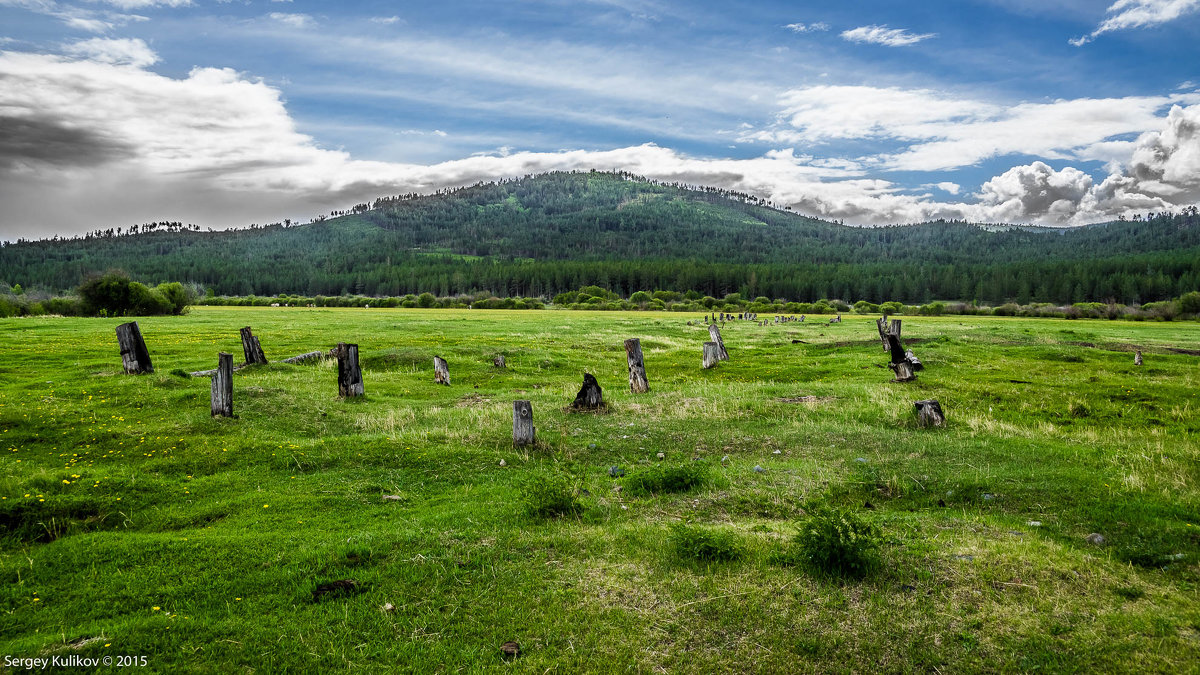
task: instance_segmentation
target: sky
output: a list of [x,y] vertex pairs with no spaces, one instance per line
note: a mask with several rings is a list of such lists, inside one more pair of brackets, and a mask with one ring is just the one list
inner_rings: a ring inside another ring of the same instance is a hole
[[408,194],[555,170],[625,170],[654,179],[746,191],[805,214],[860,225],[963,219],[979,222],[1077,225],[1184,207],[1200,200],[1200,0],[939,0],[912,2],[537,0],[415,2],[268,0],[0,0],[0,240],[62,236],[153,221],[178,221],[215,229],[311,218],[385,195]]

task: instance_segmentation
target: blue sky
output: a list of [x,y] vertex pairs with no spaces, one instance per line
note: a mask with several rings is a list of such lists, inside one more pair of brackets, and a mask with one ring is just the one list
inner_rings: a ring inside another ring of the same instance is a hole
[[1073,225],[1193,204],[1200,196],[1200,0],[871,2],[844,3],[563,0],[424,3],[172,0],[0,0],[0,239],[66,234],[156,220],[176,220],[219,228],[310,217],[381,195],[415,192],[558,169],[622,169],[660,179],[726,187],[758,194],[801,212],[855,224],[901,223],[940,218]]

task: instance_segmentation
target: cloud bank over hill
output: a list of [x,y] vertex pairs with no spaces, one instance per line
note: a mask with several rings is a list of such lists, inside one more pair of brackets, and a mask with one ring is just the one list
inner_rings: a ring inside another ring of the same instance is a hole
[[[0,197],[9,212],[3,238],[86,231],[169,217],[216,227],[308,217],[382,195],[424,191],[553,170],[624,170],[661,180],[722,187],[758,195],[803,213],[862,225],[958,218],[980,221],[1080,224],[1192,203],[1200,199],[1200,94],[1189,92],[1121,98],[1060,100],[1008,106],[926,90],[861,86],[814,86],[781,92],[775,119],[737,131],[740,141],[770,147],[752,158],[703,157],[650,143],[605,149],[566,149],[555,152],[493,152],[428,164],[357,160],[347,151],[326,148],[298,129],[279,89],[233,69],[198,67],[179,79],[149,71],[159,56],[142,40],[94,38],[64,45],[61,55],[0,51]],[[887,178],[891,172],[944,170],[1002,157],[1040,157],[1003,171],[969,194],[948,180],[930,184],[940,192],[907,188]],[[837,139],[888,140],[897,150],[837,157],[820,151]],[[1107,161],[1108,175],[1098,180],[1070,162]]]

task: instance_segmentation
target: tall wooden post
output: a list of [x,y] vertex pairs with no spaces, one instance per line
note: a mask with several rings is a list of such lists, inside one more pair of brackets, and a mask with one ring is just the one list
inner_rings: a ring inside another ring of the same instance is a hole
[[446,361],[439,356],[434,356],[435,381],[436,384],[450,385],[450,376],[448,370],[448,365]]
[[633,338],[624,341],[628,364],[630,389],[634,393],[644,393],[649,391],[649,387],[643,360],[642,352],[639,339]]
[[506,362],[504,354],[499,354],[494,357],[493,362],[494,367],[502,369],[506,368]]
[[232,354],[224,352],[219,352],[218,359],[218,366],[211,379],[211,416],[233,417],[232,388],[232,377],[233,371]]
[[266,364],[267,360],[260,345],[258,338],[252,335],[251,327],[247,326],[240,329],[240,333],[245,357],[245,363],[249,365],[254,364]]
[[153,368],[148,351],[138,326],[137,322],[130,322],[116,326],[116,332],[125,374],[144,374],[153,373]]
[[1143,359],[1142,354],[1139,350],[1135,350],[1135,357],[1134,362],[1135,366],[1143,366]]
[[531,401],[519,400],[513,402],[513,441],[515,446],[534,445],[536,430],[533,421]]
[[711,341],[703,343],[703,347],[702,368],[707,369],[717,366],[719,359],[719,348],[716,342]]
[[335,349],[338,362],[338,380],[339,396],[345,398],[365,395],[362,376],[358,360],[358,344],[339,343]]
[[728,360],[729,358],[722,339],[719,327],[715,324],[709,326],[710,339],[717,344],[718,359],[722,360]]

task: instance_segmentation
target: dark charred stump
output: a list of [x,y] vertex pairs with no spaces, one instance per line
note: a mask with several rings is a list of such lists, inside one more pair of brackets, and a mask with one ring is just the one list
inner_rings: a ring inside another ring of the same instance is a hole
[[267,364],[268,362],[264,354],[257,337],[253,336],[250,327],[243,327],[240,331],[246,365],[259,364]]
[[918,424],[922,427],[928,427],[933,426],[940,427],[945,425],[945,417],[938,401],[934,399],[918,401],[914,403],[917,415]]
[[585,373],[583,377],[583,384],[570,408],[577,409],[593,410],[605,407],[602,394],[602,390],[594,376],[589,373]]
[[339,396],[346,398],[364,395],[363,381],[358,359],[358,344],[339,343],[334,351],[338,362],[338,380]]

